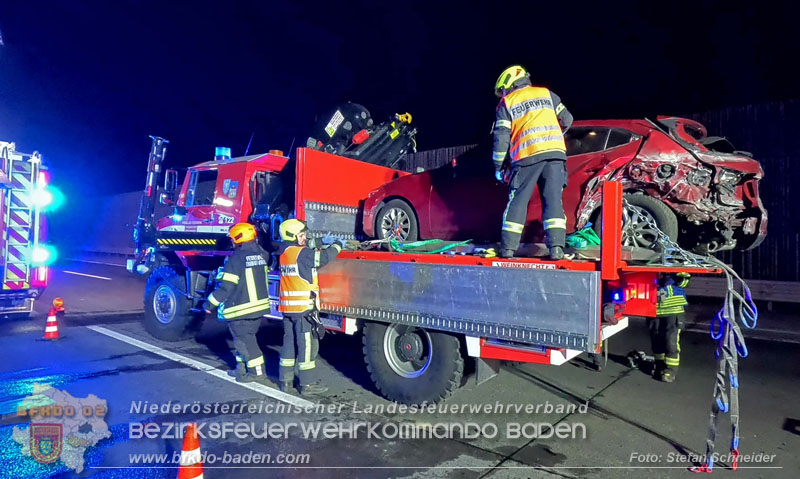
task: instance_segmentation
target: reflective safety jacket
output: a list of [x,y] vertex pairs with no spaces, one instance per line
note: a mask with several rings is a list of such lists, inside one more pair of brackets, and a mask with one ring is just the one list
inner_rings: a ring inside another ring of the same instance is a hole
[[327,264],[335,258],[342,249],[337,243],[325,249],[313,249],[308,247],[289,244],[285,246],[280,256],[280,273],[281,271],[279,309],[282,313],[299,314],[315,308],[315,301],[319,288],[317,280],[317,269]]
[[224,266],[217,275],[218,287],[208,298],[206,307],[218,307],[218,317],[228,320],[260,318],[270,310],[270,303],[268,285],[268,254],[254,241],[250,241],[236,248],[234,254],[227,259]]
[[572,117],[561,102],[560,98],[546,88],[527,85],[512,91],[504,96],[497,108],[494,132],[495,137],[493,159],[497,170],[501,169],[507,153],[510,153],[512,164],[526,166],[547,159],[559,159],[566,160],[566,148],[562,130],[571,127]]
[[657,316],[664,316],[682,314],[685,312],[684,307],[688,304],[684,289],[689,283],[688,275],[683,277],[679,277],[677,282],[671,278],[666,281],[666,285],[658,288]]

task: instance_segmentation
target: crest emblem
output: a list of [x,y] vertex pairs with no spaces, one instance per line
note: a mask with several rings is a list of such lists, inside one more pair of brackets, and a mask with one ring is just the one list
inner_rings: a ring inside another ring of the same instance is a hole
[[31,453],[37,462],[45,464],[52,463],[58,459],[62,451],[62,424],[30,424],[30,443]]
[[229,190],[227,193],[228,197],[232,199],[236,197],[237,195],[238,188],[239,182],[237,181],[232,181],[230,185]]
[[231,185],[231,179],[228,178],[223,181],[223,185],[222,188],[223,194],[227,195],[230,189]]

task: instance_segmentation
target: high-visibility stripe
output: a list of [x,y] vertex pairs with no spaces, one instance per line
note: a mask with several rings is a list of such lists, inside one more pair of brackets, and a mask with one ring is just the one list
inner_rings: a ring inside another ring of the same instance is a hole
[[553,218],[544,220],[544,230],[553,229],[566,229],[566,219],[562,218]]
[[247,362],[247,367],[249,367],[253,368],[264,364],[264,359],[263,355],[256,358],[252,360],[248,361]]
[[248,295],[250,302],[254,302],[258,300],[258,295],[254,277],[253,272],[251,268],[247,268],[245,272],[246,282],[248,293]]
[[556,106],[555,111],[557,115],[561,113],[565,108],[566,107],[562,104],[564,103],[560,103]]
[[237,363],[244,363],[245,361],[243,357],[241,355],[237,354],[235,357]]
[[298,306],[307,305],[311,306],[315,303],[310,299],[307,300],[281,300],[280,299],[279,304],[285,306]]
[[503,226],[502,230],[520,234],[522,233],[524,229],[524,225],[522,224],[517,223],[508,221],[503,222]]
[[320,267],[321,263],[321,251],[317,250],[314,253],[314,267]]
[[[512,144],[511,153],[512,157],[521,157],[520,152],[528,149],[528,147],[545,145],[544,147],[535,149],[538,152],[553,150],[559,150],[558,146],[559,142],[563,143],[563,138],[560,133],[556,135],[538,136]],[[526,157],[531,155],[525,155]]]
[[282,296],[293,297],[310,297],[311,293],[310,291],[281,291],[280,295]]
[[241,310],[253,308],[258,306],[269,305],[270,299],[268,298],[250,302],[236,305],[231,307],[225,308],[224,313],[228,318],[227,313],[237,312]]
[[224,281],[230,282],[234,284],[238,284],[240,279],[241,278],[237,275],[230,273],[224,272],[223,271],[221,280]]
[[305,355],[304,353],[305,361],[303,362],[307,363],[311,361],[311,351],[312,345],[311,336],[311,332],[304,333]]
[[295,359],[293,358],[281,358],[280,361],[280,366],[287,367],[294,367],[295,365]]
[[314,369],[315,367],[315,361],[310,361],[308,362],[303,362],[299,363],[298,368],[300,371]]
[[510,120],[497,120],[495,124],[496,129],[497,128],[501,128],[510,129],[512,124]]
[[209,302],[213,305],[215,306],[219,306],[220,304],[220,302],[214,297],[213,293],[208,296],[208,298]]
[[677,337],[676,342],[677,350],[679,353],[681,352],[680,339],[681,330],[679,328],[677,332]]
[[266,305],[262,305],[254,306],[248,309],[235,312],[231,314],[227,310],[222,312],[225,319],[233,319],[241,317],[247,315],[264,311],[269,311],[270,307],[268,301]]
[[504,150],[503,152],[493,152],[493,161],[497,163],[502,162],[503,162],[507,154]]
[[665,357],[665,362],[667,366],[679,366],[680,364],[680,360],[679,358],[675,358]]

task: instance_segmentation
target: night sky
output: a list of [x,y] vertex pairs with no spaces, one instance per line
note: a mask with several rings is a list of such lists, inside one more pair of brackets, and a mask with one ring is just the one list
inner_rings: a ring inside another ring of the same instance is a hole
[[733,2],[551,2],[475,2],[481,7],[463,7],[467,2],[318,2],[237,1],[149,2],[71,0],[61,2],[3,1],[0,5],[0,139],[16,141],[21,151],[41,150],[67,195],[79,192],[105,194],[143,188],[150,133],[170,139],[169,166],[186,166],[212,158],[214,146],[231,146],[234,156],[243,154],[251,133],[255,132],[251,153],[303,144],[317,115],[348,99],[366,106],[379,121],[396,112],[411,112],[418,127],[418,147],[423,150],[487,140],[496,101],[491,87],[502,68],[520,62],[532,72],[533,81],[556,90],[577,119],[639,117],[656,114],[685,114],[716,108],[800,97],[800,83],[793,72],[800,54],[800,8],[753,1],[739,7]]

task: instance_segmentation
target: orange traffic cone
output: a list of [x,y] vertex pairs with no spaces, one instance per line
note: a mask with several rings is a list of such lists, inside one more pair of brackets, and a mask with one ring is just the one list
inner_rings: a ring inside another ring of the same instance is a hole
[[58,325],[56,315],[58,310],[54,307],[49,310],[47,319],[44,337],[45,340],[55,340],[59,339]]
[[192,423],[187,426],[185,430],[182,450],[180,460],[180,464],[178,472],[177,479],[203,479],[203,467],[199,441],[196,424]]

